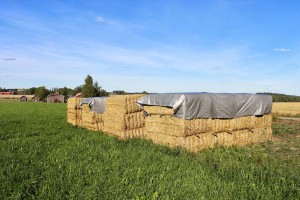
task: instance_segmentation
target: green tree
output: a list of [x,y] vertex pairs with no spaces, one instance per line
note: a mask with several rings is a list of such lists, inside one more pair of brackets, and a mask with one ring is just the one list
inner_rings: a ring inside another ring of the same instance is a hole
[[70,93],[70,89],[65,86],[66,87],[58,89],[59,93],[65,96],[66,99]]
[[34,95],[37,89],[36,87],[32,87],[26,90],[26,94],[30,95]]
[[123,95],[127,94],[125,91],[121,90],[115,90],[112,92],[118,95]]
[[82,91],[82,87],[84,86],[81,85],[76,87],[75,87],[72,94],[73,94],[74,97],[77,93],[81,93]]
[[82,96],[85,97],[94,97],[96,96],[95,91],[94,85],[93,83],[93,79],[90,75],[86,75],[88,76],[85,79],[85,83],[82,88]]
[[41,99],[39,100],[44,100],[50,92],[49,93],[49,89],[48,91],[45,86],[41,86],[37,88],[35,92],[35,95]]

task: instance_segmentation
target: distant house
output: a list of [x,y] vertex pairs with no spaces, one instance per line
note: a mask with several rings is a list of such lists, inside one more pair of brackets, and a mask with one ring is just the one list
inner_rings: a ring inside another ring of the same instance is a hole
[[39,102],[40,101],[39,97],[35,96],[31,98],[31,101],[34,102]]
[[64,103],[64,99],[65,99],[64,95],[58,94],[51,94],[47,96],[47,102],[50,103]]
[[27,102],[27,97],[26,96],[22,96],[18,99],[20,99],[20,102]]
[[0,92],[0,95],[13,95],[15,93],[13,92]]

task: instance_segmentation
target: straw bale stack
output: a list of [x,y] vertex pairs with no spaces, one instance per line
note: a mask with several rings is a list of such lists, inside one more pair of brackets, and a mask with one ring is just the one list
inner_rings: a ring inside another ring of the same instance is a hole
[[113,96],[106,99],[106,111],[103,117],[104,121],[104,132],[119,137],[120,139],[124,139],[138,137],[144,137],[144,131],[145,121],[144,112],[140,106],[135,102],[144,95],[139,94],[137,95],[123,95]]
[[255,143],[264,142],[272,140],[272,130],[270,126],[266,128],[247,129],[228,132],[222,132],[216,133],[208,132],[189,136],[185,137],[181,136],[174,136],[161,133],[151,132],[146,132],[146,139],[150,139],[155,143],[172,147],[181,147],[188,150],[193,152],[197,152],[205,149],[210,148],[217,146],[234,146],[232,145],[242,146]]
[[215,133],[222,132],[257,128],[270,127],[272,123],[271,115],[266,115],[259,117],[253,116],[243,117],[231,119],[198,119],[186,120],[182,119],[169,115],[150,115],[145,118],[146,126],[146,130],[149,132],[153,132],[166,134],[174,136],[181,136],[183,137],[207,132],[211,132]]
[[157,113],[148,115],[145,120],[146,138],[151,140],[155,143],[166,145],[173,147],[181,147],[194,152],[207,148],[218,146],[229,146],[236,145],[240,146],[248,144],[263,142],[268,141],[272,139],[272,128],[271,130],[272,119],[271,115],[257,116],[249,116],[231,119],[200,119],[184,120],[171,115],[166,114],[166,108],[158,109],[157,106],[147,106],[147,110],[151,113]]

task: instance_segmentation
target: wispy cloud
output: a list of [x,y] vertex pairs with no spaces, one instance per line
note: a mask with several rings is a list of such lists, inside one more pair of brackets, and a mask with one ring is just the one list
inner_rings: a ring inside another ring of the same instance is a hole
[[281,52],[288,52],[292,50],[288,48],[287,48],[275,48],[274,51]]
[[9,61],[15,61],[17,59],[15,58],[2,58],[2,60]]
[[105,20],[102,16],[97,16],[96,19],[97,22],[103,23]]
[[111,25],[115,24],[116,22],[111,20],[107,20],[103,17],[101,16],[97,16],[96,18],[96,22],[101,23],[105,23]]

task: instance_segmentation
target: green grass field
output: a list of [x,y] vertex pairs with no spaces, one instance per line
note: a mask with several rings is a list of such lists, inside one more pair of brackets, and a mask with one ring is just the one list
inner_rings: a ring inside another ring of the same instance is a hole
[[66,104],[30,103],[9,102],[3,101],[0,105],[0,192],[1,199],[161,199],[300,199],[300,129],[299,122],[287,122],[275,119],[274,128],[275,137],[273,142],[239,148],[235,147],[210,149],[196,154],[189,153],[179,149],[171,149],[153,144],[144,140],[134,140],[120,141],[107,135],[71,126],[66,123]]

